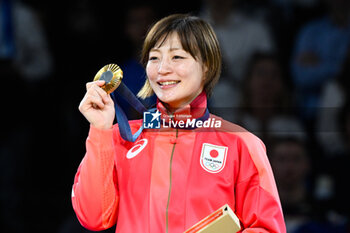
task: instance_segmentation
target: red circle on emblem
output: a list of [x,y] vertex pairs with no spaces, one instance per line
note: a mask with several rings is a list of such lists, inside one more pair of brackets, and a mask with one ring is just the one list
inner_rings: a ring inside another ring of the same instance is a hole
[[132,151],[132,153],[139,149],[140,146],[142,146],[138,144],[139,145],[135,145],[134,149],[133,147],[131,153]]
[[219,154],[217,150],[214,149],[210,151],[210,155],[213,159],[214,158],[218,157]]

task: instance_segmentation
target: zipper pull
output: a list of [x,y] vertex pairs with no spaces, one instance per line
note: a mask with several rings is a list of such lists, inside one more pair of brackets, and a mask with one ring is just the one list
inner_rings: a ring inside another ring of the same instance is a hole
[[177,138],[170,138],[170,143],[172,144],[176,144],[177,142]]
[[171,144],[176,144],[177,143],[178,133],[178,129],[176,129],[176,133],[175,138],[170,138],[170,140],[169,140]]

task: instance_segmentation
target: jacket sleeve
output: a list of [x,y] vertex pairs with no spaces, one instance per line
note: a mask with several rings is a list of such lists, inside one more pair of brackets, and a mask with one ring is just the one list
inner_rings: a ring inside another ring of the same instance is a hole
[[255,136],[249,133],[244,133],[244,139],[240,148],[240,165],[238,178],[236,184],[235,196],[236,200],[236,212],[242,223],[242,232],[247,233],[259,232],[280,233],[285,233],[286,229],[281,206],[275,182],[270,164],[266,155],[265,145]]
[[116,223],[117,215],[117,210],[119,199],[115,166],[115,149],[113,143],[113,129],[107,130],[101,130],[90,126],[90,129],[88,137],[86,141],[86,153],[79,167],[74,180],[74,184],[72,190],[72,202],[74,210],[81,224],[86,228],[90,230],[103,230],[111,227]]

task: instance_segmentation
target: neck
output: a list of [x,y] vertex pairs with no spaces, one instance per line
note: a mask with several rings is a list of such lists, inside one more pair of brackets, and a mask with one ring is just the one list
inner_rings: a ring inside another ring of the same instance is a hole
[[182,103],[174,104],[166,103],[162,102],[163,105],[167,110],[170,114],[176,113],[175,112],[187,107],[187,106],[192,107],[193,103],[194,105],[198,105],[193,101],[198,97],[204,92],[202,91],[197,94],[191,99],[187,101]]
[[160,101],[158,102],[157,107],[162,113],[168,115],[168,116],[173,115],[177,119],[176,115],[186,115],[192,118],[197,118],[202,116],[205,112],[207,105],[206,92],[202,92],[198,95],[192,100],[177,106],[171,105],[168,103],[164,103]]
[[163,105],[166,109],[169,114],[172,114],[181,109],[186,108],[184,107],[190,104],[188,103],[192,103],[191,102],[180,104],[182,105],[171,105],[167,103],[162,102]]

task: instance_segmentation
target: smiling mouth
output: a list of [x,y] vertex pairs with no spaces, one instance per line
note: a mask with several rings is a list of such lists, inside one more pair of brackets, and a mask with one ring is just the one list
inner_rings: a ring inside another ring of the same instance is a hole
[[181,82],[179,81],[165,81],[161,82],[157,82],[160,86],[164,86],[165,87],[166,86],[175,85]]

